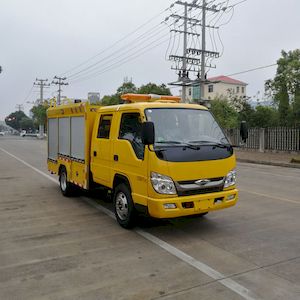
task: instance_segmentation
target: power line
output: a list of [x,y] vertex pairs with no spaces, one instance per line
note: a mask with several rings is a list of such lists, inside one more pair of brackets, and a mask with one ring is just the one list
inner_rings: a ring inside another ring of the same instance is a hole
[[[106,59],[109,58],[109,61],[113,60],[131,51],[136,49],[136,45],[138,42],[138,46],[141,46],[145,41],[145,39],[147,43],[151,37],[157,36],[160,32],[163,32],[167,28],[163,28],[158,31],[156,29],[158,28],[167,21],[167,17],[166,19],[155,26],[150,28],[150,29],[140,35],[128,43],[123,46],[119,47],[118,49],[106,56],[92,64],[68,76],[69,79],[77,76],[81,74],[82,73],[87,73],[82,75],[88,75],[88,73],[100,68],[101,68],[102,63],[99,67],[98,65],[101,63],[105,61],[104,65],[105,64],[107,63]],[[120,52],[122,53],[123,51],[123,54],[119,55],[117,57],[113,57]],[[112,46],[107,48],[108,49],[112,48]],[[127,51],[126,48],[130,48]],[[143,27],[142,25],[138,28]],[[165,11],[169,9],[171,8],[164,10]],[[176,11],[179,12],[180,10]],[[167,25],[170,26],[172,25]]]
[[[115,65],[120,63],[123,65],[124,59],[126,62],[128,58],[133,57],[140,57],[139,52],[151,46],[156,42],[159,41],[167,35],[169,34],[165,34],[154,40],[153,40],[145,46],[141,48],[135,48],[131,49],[128,51],[126,52],[131,52],[132,50],[136,50],[136,51],[125,57],[121,58],[125,53],[122,54],[116,57],[109,60],[101,65],[102,69],[101,71],[101,68],[96,68],[96,70],[94,70],[94,72],[86,74],[81,74],[83,75],[76,78],[72,78],[71,81],[72,79],[71,83],[75,81],[80,80],[83,78],[91,78],[98,75],[99,73],[103,71],[103,67],[105,71],[105,69],[110,68]],[[109,61],[111,61],[111,63],[107,66],[106,66]],[[120,59],[116,61],[117,57],[118,59],[120,56]],[[149,50],[154,48],[155,47],[151,47]]]
[[[174,3],[167,8],[163,10],[163,11],[151,18],[146,22],[139,26],[134,30],[131,32],[127,34],[122,38],[114,43],[110,46],[85,61],[63,73],[62,75],[69,73],[72,71],[77,69],[99,56],[108,50],[109,50],[141,29],[147,25],[155,19],[160,16],[167,11],[171,9],[174,5]],[[132,45],[133,42],[137,42],[142,39],[143,39],[148,36],[146,35],[153,31],[164,23],[165,22],[162,22],[157,25],[151,28],[136,38],[129,44],[127,44],[127,46]],[[59,94],[60,96],[61,90],[60,86],[65,85],[67,85],[68,84],[62,82],[62,84],[60,85],[59,82],[53,82],[55,81],[51,82],[54,84],[58,84],[59,86]],[[23,102],[24,103],[25,103],[31,94],[33,89],[33,85],[28,94],[25,98]],[[71,76],[76,77],[75,75],[80,75],[78,74],[82,72],[85,70],[81,70],[81,72],[76,72],[76,74],[71,74]],[[127,62],[128,61],[132,60],[131,56],[126,61],[121,64],[123,64]],[[108,68],[113,69],[111,64]],[[92,68],[94,69],[89,71],[95,71],[96,69],[97,68]],[[130,50],[130,51],[134,49],[134,44],[133,46]],[[106,58],[114,56],[111,54]],[[59,77],[62,79],[67,79],[64,77]],[[125,47],[122,47],[121,50],[124,50]],[[145,53],[148,51],[144,51],[141,55]],[[113,53],[117,53],[120,51],[116,51]],[[130,52],[127,49],[126,53]],[[152,49],[155,47],[151,47],[150,51]],[[112,62],[113,59],[108,60]],[[104,61],[105,58],[100,61]],[[89,67],[91,67],[95,65],[94,63],[93,65]],[[58,79],[57,75],[55,78]],[[76,82],[77,80],[79,78],[76,78]],[[156,39],[154,42],[157,41]],[[140,56],[139,54],[137,57]],[[104,63],[107,64],[107,62]],[[142,48],[143,49],[146,47]],[[124,52],[123,55],[125,54]],[[106,69],[105,72],[107,71]],[[89,74],[84,74],[87,75]]]
[[[115,64],[120,63],[125,64],[123,63],[124,59],[126,62],[129,61],[134,60],[132,59],[127,60],[141,51],[152,45],[156,42],[161,40],[161,39],[170,34],[165,34],[156,39],[152,40],[150,39],[157,36],[157,32],[149,36],[146,37],[148,37],[147,42],[149,43],[145,46],[141,48],[137,48],[136,46],[131,47],[131,48],[119,55],[115,57],[113,55],[113,57],[96,68],[94,68],[94,73],[93,70],[89,70],[86,74],[79,75],[79,76],[80,77],[74,76],[78,78],[71,78],[71,83],[80,81],[82,79],[86,79],[91,78],[94,76],[98,76],[101,67],[104,67],[108,62],[113,61],[111,62],[113,63],[106,67],[105,71],[105,73],[107,68],[112,69],[111,67],[117,65]],[[113,62],[118,58],[123,56],[127,53],[129,53],[133,50],[137,50],[128,56],[121,59],[116,62]],[[150,48],[149,50],[150,50],[160,45],[166,41],[162,41],[164,42],[160,43],[155,46]],[[166,29],[165,28],[163,29],[158,32],[162,32]],[[142,54],[148,52],[147,50],[142,53]],[[139,46],[143,46],[143,43],[139,45]],[[139,55],[135,57],[138,57],[142,55]],[[103,69],[100,73],[102,74]]]
[[[147,39],[146,42],[149,42],[149,39],[156,36],[160,33],[166,30],[166,28],[164,28],[160,30],[149,35],[157,26],[156,27],[148,31],[137,38],[131,42],[127,44],[119,50],[119,49],[113,52],[107,56],[103,58],[97,62],[71,75],[67,78],[71,79],[75,79],[72,77],[76,77],[82,73],[87,73],[92,72],[109,62],[118,58],[133,50],[136,50],[136,45],[132,42],[142,41],[146,39]],[[141,42],[139,44],[140,47],[144,42]],[[115,57],[116,53],[117,55],[118,53],[122,53],[117,56]],[[81,74],[84,75],[88,75],[86,74]],[[129,47],[129,49],[125,49]],[[100,63],[105,62],[102,64]],[[160,23],[159,26],[161,25]]]
[[[122,59],[112,63],[111,65],[107,66],[104,70],[100,71],[96,71],[90,74],[83,74],[82,73],[83,77],[75,78],[71,78],[71,84],[75,83],[92,78],[93,77],[100,76],[100,75],[116,68],[120,66],[118,64],[122,65],[139,57],[145,53],[162,44],[168,41],[169,39],[168,40],[164,40],[160,43],[159,43],[148,49],[145,48],[147,48],[152,45],[156,42],[161,40],[164,37],[168,35],[168,34],[162,36],[157,39],[151,41],[150,43],[134,52],[130,55],[127,57],[122,58]],[[136,50],[136,49],[135,45],[122,54],[116,57],[111,58],[109,61],[114,61],[116,58],[121,57],[125,54],[132,51],[132,50]],[[156,35],[157,35],[157,33],[153,33],[150,37],[151,38]],[[107,61],[103,64],[101,64],[102,67],[106,65],[108,61]],[[145,49],[147,50],[144,51],[139,54],[139,52]],[[192,28],[192,26],[191,25],[188,29]],[[99,69],[100,66],[99,66],[95,69]],[[149,36],[147,41],[149,42]],[[159,32],[160,32],[164,30],[160,30]]]
[[[132,41],[114,52],[98,61],[72,74],[70,74],[68,78],[71,78],[72,82],[78,82],[82,80],[85,80],[94,76],[98,76],[104,72],[106,72],[115,68],[114,66],[118,63],[125,63],[132,60],[131,58],[133,54],[120,60],[115,63],[114,62],[117,58],[121,57],[130,52],[136,49],[134,43],[145,39],[147,37],[149,41],[149,36],[147,36],[147,33],[151,33],[161,26],[162,22],[140,35]],[[168,10],[174,7],[175,1],[171,6],[141,25],[133,31],[126,35],[121,39],[117,41],[113,44],[91,58],[80,64],[68,71],[62,74],[70,72],[77,69],[85,64],[90,61],[104,53],[105,51],[109,50],[127,38],[132,35]],[[228,5],[229,0],[225,1],[214,5],[212,4],[216,1],[211,1],[207,3],[207,9],[214,11],[219,11],[215,8],[219,6],[222,8],[222,4],[227,3]],[[99,69],[103,68],[104,67],[106,68],[99,73]],[[106,66],[110,61],[113,64]],[[145,49],[148,45],[142,48],[141,50]],[[139,47],[144,44],[139,43]],[[234,4],[235,6],[241,2]],[[194,4],[198,1],[193,1]],[[178,20],[173,23],[176,24]],[[155,47],[151,47],[152,50]],[[156,40],[151,43],[158,41]],[[222,15],[224,12],[222,10]],[[126,50],[124,49],[130,47]],[[158,31],[162,32],[163,30]],[[166,18],[165,24],[167,20]]]
[[[224,75],[227,76],[233,76],[247,73],[263,69],[269,68],[275,66],[279,65],[276,62],[275,64],[265,65],[267,66],[262,66],[246,70],[235,73]],[[170,89],[178,88],[175,85],[174,87],[170,87]]]
[[251,72],[254,71],[267,68],[275,66],[277,66],[277,63],[273,64],[267,65],[266,66],[262,66],[251,69],[250,69],[243,71],[235,73],[233,73],[225,76],[231,76],[238,75]]
[[61,74],[61,76],[65,75],[77,69],[96,58],[97,57],[109,50],[123,41],[132,35],[137,32],[142,28],[144,27],[163,14],[175,5],[173,4],[172,4],[167,8],[163,10],[163,11],[151,18],[147,21],[141,25],[139,26],[134,30],[127,34],[123,37],[108,47],[104,49],[95,55],[81,63],[74,67],[68,70]]
[[[149,48],[148,49],[148,45],[145,47],[141,49],[138,50],[139,54],[135,53],[132,54],[124,60],[125,59],[118,61],[100,72],[100,73],[93,74],[92,76],[89,76],[75,80],[76,81],[70,82],[73,84],[79,82],[95,77],[97,77],[107,72],[115,69],[131,61],[136,59],[141,56],[155,48],[167,42],[168,40],[167,38],[159,43]],[[146,50],[141,52],[140,51],[144,49],[146,48]]]
[[233,7],[245,2],[249,0],[243,0],[241,1],[236,3],[228,7]]
[[27,101],[33,90],[34,86],[33,84],[25,98],[24,99],[22,103],[23,104]]

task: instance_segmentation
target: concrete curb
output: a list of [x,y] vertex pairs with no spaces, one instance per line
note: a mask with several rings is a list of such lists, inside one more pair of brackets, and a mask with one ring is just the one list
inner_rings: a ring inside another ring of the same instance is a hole
[[285,167],[292,168],[300,169],[300,163],[299,165],[290,163],[276,162],[263,161],[247,159],[243,159],[237,158],[237,161],[240,162],[256,164],[268,165],[275,166]]

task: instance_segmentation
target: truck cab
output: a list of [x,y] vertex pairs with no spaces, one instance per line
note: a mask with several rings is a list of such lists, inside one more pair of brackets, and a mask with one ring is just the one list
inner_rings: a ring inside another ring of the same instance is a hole
[[154,101],[143,102],[145,95],[141,96],[141,103],[137,95],[124,95],[122,99],[133,102],[128,104],[99,108],[94,124],[91,140],[90,157],[90,169],[93,181],[112,190],[115,213],[118,222],[124,227],[131,227],[134,223],[137,212],[143,212],[155,218],[171,218],[190,215],[201,215],[213,210],[221,209],[232,206],[237,202],[238,192],[235,186],[236,175],[235,170],[236,162],[232,147],[212,115],[205,107],[194,104],[187,104],[179,103],[171,97]]

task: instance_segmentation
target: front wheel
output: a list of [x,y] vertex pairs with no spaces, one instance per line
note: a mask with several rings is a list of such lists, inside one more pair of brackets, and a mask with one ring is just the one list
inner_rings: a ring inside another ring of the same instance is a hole
[[131,193],[127,185],[123,184],[120,184],[115,188],[113,201],[115,213],[116,218],[118,222],[122,227],[127,229],[131,228],[135,225],[136,221],[136,212],[132,198]]
[[73,195],[74,195],[75,189],[75,188],[69,181],[68,183],[67,176],[67,172],[65,167],[63,167],[60,172],[59,179],[60,187],[61,191],[64,196],[69,197]]

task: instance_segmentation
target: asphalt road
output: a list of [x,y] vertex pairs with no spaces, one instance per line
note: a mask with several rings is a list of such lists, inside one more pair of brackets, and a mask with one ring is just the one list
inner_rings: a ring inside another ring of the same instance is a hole
[[300,170],[242,163],[238,165],[238,185],[240,189],[240,199],[238,205],[229,209],[212,213],[203,218],[185,218],[168,221],[143,221],[140,227],[130,231],[122,229],[111,216],[110,205],[98,198],[85,196],[66,198],[61,195],[55,177],[48,175],[46,161],[46,142],[28,138],[18,138],[0,137],[0,299],[186,299],[210,299],[300,299]]

